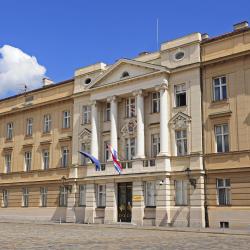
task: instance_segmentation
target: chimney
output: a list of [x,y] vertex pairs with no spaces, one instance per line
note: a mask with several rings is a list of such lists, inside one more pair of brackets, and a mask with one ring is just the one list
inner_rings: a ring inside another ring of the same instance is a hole
[[242,21],[244,22],[237,23],[233,25],[234,32],[235,31],[243,29],[248,28],[248,26],[249,26],[247,21]]
[[209,35],[207,33],[203,33],[201,36],[202,40],[208,39],[209,37]]
[[51,79],[47,78],[43,78],[43,87],[45,87],[54,83]]

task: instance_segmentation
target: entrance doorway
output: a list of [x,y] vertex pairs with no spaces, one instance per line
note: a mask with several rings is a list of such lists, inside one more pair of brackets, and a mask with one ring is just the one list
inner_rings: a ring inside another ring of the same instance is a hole
[[131,222],[132,210],[132,183],[130,182],[128,183],[118,183],[118,222]]

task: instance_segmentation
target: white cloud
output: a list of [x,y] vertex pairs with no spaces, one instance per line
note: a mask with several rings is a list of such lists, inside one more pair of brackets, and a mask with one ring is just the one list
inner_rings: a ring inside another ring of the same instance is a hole
[[20,91],[24,89],[24,85],[26,84],[29,90],[36,88],[41,86],[42,78],[45,77],[46,68],[43,66],[38,64],[36,57],[28,55],[21,50],[17,48],[13,47],[9,45],[5,45],[0,48],[0,96],[3,97],[10,93],[20,93]]

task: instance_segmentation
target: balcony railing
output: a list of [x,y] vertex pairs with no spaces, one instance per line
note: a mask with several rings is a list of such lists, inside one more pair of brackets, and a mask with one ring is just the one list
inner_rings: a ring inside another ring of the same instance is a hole
[[122,161],[121,164],[123,169],[127,169],[132,168],[132,161]]
[[143,160],[143,167],[155,167],[156,165],[156,159],[154,158],[150,159],[147,159]]

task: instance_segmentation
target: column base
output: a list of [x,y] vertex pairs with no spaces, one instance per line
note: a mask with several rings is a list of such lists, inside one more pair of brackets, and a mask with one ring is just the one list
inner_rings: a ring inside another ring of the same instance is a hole
[[116,209],[112,207],[106,207],[105,210],[104,224],[112,224],[117,222],[117,216]]
[[132,210],[132,218],[131,223],[136,225],[139,226],[143,226],[144,209],[144,208],[145,207],[133,207]]
[[156,217],[155,222],[156,226],[168,226],[169,224],[170,219],[170,215],[167,209],[167,207],[157,207],[156,210]]
[[85,210],[85,215],[84,222],[88,224],[92,224],[94,223],[95,215],[95,208],[90,207],[86,207]]

